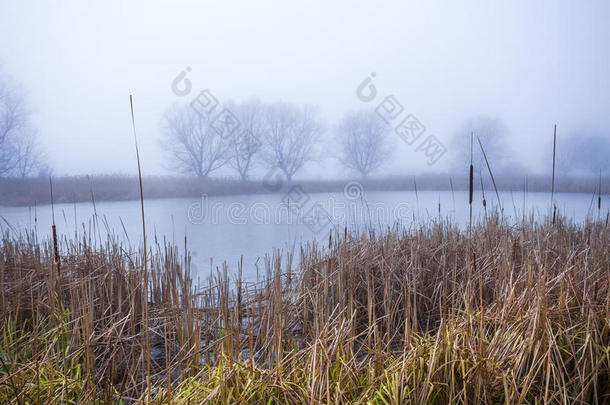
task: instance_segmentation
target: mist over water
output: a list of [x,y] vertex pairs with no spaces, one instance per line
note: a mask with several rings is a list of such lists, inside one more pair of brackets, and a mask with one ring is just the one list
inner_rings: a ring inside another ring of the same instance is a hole
[[[298,265],[300,246],[315,241],[322,247],[327,246],[329,234],[342,235],[346,226],[349,232],[367,234],[372,230],[379,234],[391,229],[412,230],[432,221],[449,221],[456,226],[466,230],[469,222],[468,192],[421,191],[416,192],[367,192],[355,199],[341,193],[311,194],[307,204],[290,208],[280,195],[212,197],[201,199],[167,199],[146,201],[148,238],[158,237],[160,244],[164,239],[175,245],[183,252],[185,235],[188,250],[192,253],[192,272],[203,280],[226,261],[232,274],[237,271],[237,265],[243,256],[243,276],[248,281],[256,280],[258,270],[263,276],[265,256],[281,250],[284,260],[291,250]],[[142,243],[139,201],[96,203],[97,218],[91,203],[59,204],[55,206],[55,216],[59,234],[70,238],[87,236],[94,244],[106,240],[110,236],[119,240],[126,246],[135,246]],[[0,207],[0,229],[6,230],[10,226],[17,230],[33,229],[40,239],[50,237],[51,219],[50,206],[41,206],[36,208]],[[524,207],[527,220],[531,214],[540,219],[551,213],[549,193],[529,193],[525,195],[503,191],[500,195],[504,209],[504,220],[510,224],[515,224],[522,220]],[[598,218],[597,203],[591,195],[568,193],[554,196],[560,214],[578,222]],[[484,221],[486,217],[480,194],[477,193],[473,213],[475,222]],[[487,218],[491,218],[498,211],[494,195],[487,195]],[[325,214],[316,221],[307,220],[317,205]]]
[[481,1],[391,0],[382,2],[246,0],[206,1],[81,1],[3,0],[0,4],[0,403],[206,403],[383,403],[390,404],[485,403],[610,403],[610,282],[610,51],[610,2],[604,0]]
[[[608,50],[610,5],[601,1],[581,3],[562,1],[445,4],[421,1],[354,5],[349,2],[290,4],[278,1],[205,3],[180,1],[171,3],[111,2],[94,5],[68,1],[59,6],[41,2],[3,2],[0,14],[0,133],[9,134],[0,139],[0,211],[3,229],[37,229],[40,236],[47,236],[51,221],[49,176],[55,181],[55,217],[61,234],[78,236],[87,231],[98,240],[111,233],[132,247],[142,243],[134,134],[141,160],[146,219],[150,234],[182,245],[185,234],[198,271],[227,260],[232,267],[243,254],[249,270],[274,248],[287,249],[296,243],[327,239],[330,230],[377,228],[381,230],[398,223],[406,229],[428,221],[448,218],[462,228],[467,217],[468,166],[474,163],[475,219],[490,215],[497,200],[491,184],[497,180],[506,219],[517,220],[524,212],[544,216],[552,205],[548,190],[591,193],[555,196],[561,214],[580,222],[596,208],[594,192],[600,197],[599,216],[607,211],[606,185],[610,144],[610,55]],[[487,214],[481,204],[480,188],[487,192]],[[97,220],[93,216],[91,200],[97,201]],[[428,176],[418,186],[412,176]],[[519,189],[527,189],[525,207]],[[133,118],[130,113],[129,96],[134,100]]]
[[[431,167],[426,156],[395,133],[390,136],[391,153],[375,175],[449,171],[462,159],[471,129],[489,140],[483,127],[487,117],[500,123],[492,135],[502,142],[487,141],[491,162],[500,169],[549,173],[553,125],[558,123],[559,152],[571,152],[581,138],[608,140],[610,124],[607,113],[610,103],[609,4],[603,1],[520,1],[501,4],[466,1],[453,4],[420,1],[354,5],[347,1],[295,4],[276,1],[250,2],[106,2],[95,5],[72,1],[57,5],[35,0],[31,2],[4,2],[0,7],[0,72],[23,87],[50,169],[56,175],[115,173],[136,174],[128,98],[133,93],[144,174],[173,174],[167,150],[160,142],[164,132],[164,115],[171,106],[188,104],[201,91],[207,89],[222,103],[247,101],[255,96],[264,103],[282,102],[314,106],[325,129],[316,146],[321,156],[298,171],[296,178],[342,178],[354,175],[333,158],[338,152],[335,135],[343,116],[350,111],[375,107],[391,95],[403,108],[401,119],[411,113],[426,130],[425,136],[434,135],[448,152]],[[378,94],[375,101],[364,102],[356,96],[356,88],[370,76]],[[597,147],[583,148],[574,158],[580,162],[591,161],[585,154],[608,147],[608,142],[596,142]],[[600,168],[573,163],[565,157],[566,169],[598,173]],[[226,165],[213,175],[236,177],[236,173]],[[251,175],[257,179],[266,173],[259,166]]]

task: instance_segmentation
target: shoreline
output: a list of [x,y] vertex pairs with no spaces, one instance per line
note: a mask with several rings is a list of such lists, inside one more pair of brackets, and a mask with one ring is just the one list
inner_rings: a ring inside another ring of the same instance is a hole
[[[278,194],[285,193],[295,186],[300,186],[307,193],[342,192],[347,183],[358,182],[365,191],[461,191],[468,190],[468,176],[456,176],[447,174],[400,176],[361,180],[355,179],[333,180],[294,180],[290,182],[274,180],[267,181],[262,179],[243,182],[233,179],[160,176],[143,177],[144,199],[185,198],[207,196]],[[122,201],[139,200],[138,176],[110,175],[98,175],[94,176],[69,176],[52,178],[54,203],[73,203],[93,201]],[[10,207],[44,205],[51,203],[48,178],[0,179],[0,206]],[[527,176],[527,186],[525,176],[500,176],[495,177],[499,191],[538,192],[551,192],[551,177],[541,175]],[[555,179],[555,193],[581,193],[588,194],[599,193],[600,184],[604,195],[604,185],[610,181],[610,177],[601,178],[593,176],[570,176]],[[484,175],[482,181],[486,190],[494,190],[489,176]]]

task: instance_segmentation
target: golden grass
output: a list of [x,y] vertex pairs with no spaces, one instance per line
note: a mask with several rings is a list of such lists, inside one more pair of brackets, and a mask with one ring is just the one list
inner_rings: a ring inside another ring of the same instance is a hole
[[300,264],[293,269],[292,258],[275,255],[266,259],[266,275],[261,283],[249,283],[229,275],[225,265],[204,285],[193,285],[189,271],[189,259],[179,256],[175,247],[155,243],[148,253],[148,266],[141,263],[144,255],[112,241],[94,249],[90,240],[60,241],[61,274],[55,270],[52,241],[38,242],[32,234],[5,236],[0,247],[0,300],[1,304],[0,403],[278,403],[314,403],[443,404],[447,403],[562,404],[610,403],[610,230],[605,222],[593,222],[577,225],[560,218],[538,222],[533,219],[509,226],[492,215],[487,222],[473,226],[470,234],[441,221],[411,231],[396,229],[382,235],[345,233],[329,240],[329,246],[305,245],[300,250]]

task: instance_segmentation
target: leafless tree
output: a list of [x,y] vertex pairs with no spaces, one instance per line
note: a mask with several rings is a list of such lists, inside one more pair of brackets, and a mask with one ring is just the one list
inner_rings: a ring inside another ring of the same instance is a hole
[[254,156],[261,150],[262,143],[261,140],[265,134],[266,126],[264,106],[257,100],[251,100],[237,105],[233,104],[229,107],[238,119],[240,124],[231,139],[229,152],[230,156],[229,163],[238,173],[242,181],[247,181],[250,170],[255,166]]
[[506,168],[511,159],[511,154],[507,142],[508,129],[504,123],[500,118],[481,115],[469,119],[464,122],[455,134],[451,144],[451,152],[453,156],[453,163],[456,168],[468,168],[470,162],[471,134],[474,134],[473,154],[475,166],[479,168],[485,167],[485,163],[477,138],[478,137],[485,150],[488,160],[493,167],[501,170]]
[[390,153],[388,141],[389,128],[374,111],[366,111],[348,113],[343,119],[337,130],[337,139],[339,146],[339,159],[345,167],[360,174],[361,178],[364,179],[371,173],[377,170],[386,160]]
[[30,112],[26,104],[23,92],[19,87],[10,83],[8,79],[0,79],[0,177],[25,177],[33,174],[43,166],[43,155],[38,145],[37,132],[31,127],[30,118]]
[[263,140],[264,147],[262,155],[265,162],[271,167],[277,167],[283,172],[289,182],[295,174],[307,163],[315,159],[315,146],[323,132],[323,128],[311,107],[300,107],[284,103],[276,103],[266,108],[266,128]]
[[602,174],[607,175],[610,170],[610,139],[608,130],[580,128],[580,129],[570,131],[566,136],[558,137],[557,145],[558,153],[557,163],[558,167],[562,172],[567,174],[594,175],[598,174],[601,170]]
[[214,128],[208,116],[193,109],[190,105],[173,107],[166,114],[165,136],[162,140],[162,144],[168,151],[172,160],[172,166],[177,170],[200,177],[206,177],[211,173],[226,164],[228,160],[228,142],[222,134]]

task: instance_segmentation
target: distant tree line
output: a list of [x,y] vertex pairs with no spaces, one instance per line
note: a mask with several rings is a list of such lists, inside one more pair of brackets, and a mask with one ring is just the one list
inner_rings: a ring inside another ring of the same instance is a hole
[[[222,168],[230,168],[243,181],[249,180],[254,170],[279,170],[289,182],[309,163],[327,156],[335,158],[346,171],[365,179],[380,170],[392,157],[392,129],[372,109],[347,112],[336,126],[328,128],[323,124],[315,108],[282,102],[264,103],[254,99],[238,103],[230,102],[221,107],[240,125],[230,130],[219,124],[218,117],[201,114],[189,104],[171,107],[165,114],[162,144],[168,155],[169,168],[184,174],[205,178]],[[31,113],[24,92],[20,86],[0,74],[0,178],[30,177],[50,172],[36,129],[32,126]],[[523,171],[509,147],[509,129],[500,118],[491,116],[476,116],[468,119],[458,128],[449,144],[450,156],[449,168],[460,170],[468,166],[472,154],[476,168],[485,168],[481,145],[495,171],[515,174]],[[610,169],[610,132],[581,129],[558,137],[557,168],[561,174],[607,174]],[[546,158],[551,147],[541,154]],[[328,149],[332,139],[332,153]]]
[[[334,128],[324,127],[313,107],[281,103],[265,104],[255,99],[241,103],[228,103],[224,106],[240,124],[239,128],[229,134],[217,128],[216,118],[201,115],[189,105],[173,107],[166,113],[163,144],[169,155],[172,168],[179,172],[204,178],[222,167],[231,167],[243,182],[248,180],[253,170],[258,168],[280,170],[289,181],[309,163],[328,155],[334,157],[346,171],[364,179],[377,172],[390,160],[392,148],[391,128],[372,110],[349,111]],[[458,127],[449,144],[449,169],[462,170],[470,165],[471,154],[475,166],[483,172],[487,172],[481,146],[492,168],[498,173],[523,174],[526,170],[515,158],[509,142],[509,129],[502,119],[492,116],[478,115],[466,120]],[[558,155],[560,162],[572,174],[596,173],[600,170],[606,172],[609,168],[610,134],[579,131],[559,139],[559,149],[567,152]],[[331,144],[322,138],[332,139],[333,152],[322,150]],[[549,128],[548,138],[553,139]]]
[[[240,103],[228,103],[227,107],[239,122],[239,129],[228,135],[216,127],[214,120],[198,112],[189,105],[173,107],[166,113],[164,133],[162,143],[169,154],[172,168],[180,172],[205,178],[216,170],[226,165],[230,166],[243,181],[248,180],[252,170],[258,167],[269,169],[279,169],[289,182],[309,162],[319,159],[323,155],[320,149],[322,137],[328,132],[312,106],[299,106],[283,102],[264,104],[256,99]],[[334,131],[333,135],[338,147],[337,159],[348,169],[364,178],[381,167],[389,155],[389,127],[372,111],[349,112]]]

